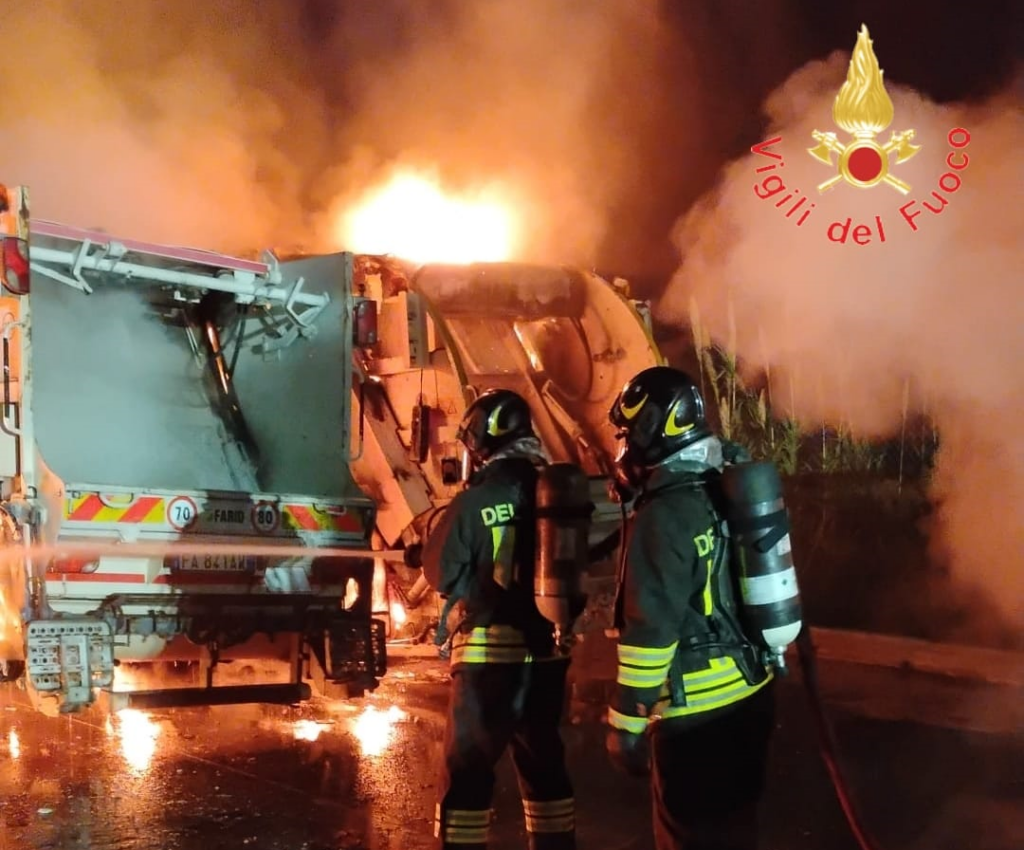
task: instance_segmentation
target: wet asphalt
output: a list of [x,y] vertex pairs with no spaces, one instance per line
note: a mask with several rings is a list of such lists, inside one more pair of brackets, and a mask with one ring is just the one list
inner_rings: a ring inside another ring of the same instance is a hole
[[[386,683],[370,697],[349,704],[314,701],[299,707],[239,706],[116,714],[97,709],[80,715],[52,719],[33,713],[15,687],[0,688],[0,850],[418,850],[432,846],[432,824],[447,685],[447,672],[439,661],[422,659],[394,663]],[[836,728],[852,787],[880,850],[1020,850],[1024,845],[1024,737],[975,734],[908,723],[878,722],[835,711]],[[779,720],[764,811],[765,850],[855,850],[821,759],[802,691],[792,682],[779,689]],[[580,850],[647,850],[651,849],[649,800],[645,784],[611,772],[605,757],[598,705],[574,703],[564,731],[579,800],[578,833]],[[492,847],[503,850],[526,846],[514,775],[506,758],[500,767]]]

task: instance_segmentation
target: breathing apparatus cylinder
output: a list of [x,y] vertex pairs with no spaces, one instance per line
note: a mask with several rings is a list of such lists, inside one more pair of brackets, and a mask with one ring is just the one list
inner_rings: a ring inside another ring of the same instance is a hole
[[785,669],[784,652],[797,639],[802,627],[802,609],[796,573],[792,558],[788,515],[783,496],[782,484],[775,465],[770,462],[760,461],[728,465],[723,469],[722,485],[727,502],[726,517],[733,543],[742,603],[742,616],[747,637],[756,642],[780,671]]
[[588,542],[591,518],[594,508],[590,498],[588,477],[573,463],[553,463],[540,468],[536,488],[536,550],[534,584],[535,603],[540,614],[555,626],[556,650],[565,655],[571,650],[571,636],[573,625],[585,607],[586,599],[581,589],[581,575],[588,562]]

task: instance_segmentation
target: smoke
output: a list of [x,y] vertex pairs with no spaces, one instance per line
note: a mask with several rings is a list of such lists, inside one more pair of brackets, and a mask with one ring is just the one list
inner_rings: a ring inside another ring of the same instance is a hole
[[305,225],[301,197],[304,164],[316,159],[325,134],[317,127],[324,105],[301,73],[301,48],[274,7],[255,9],[243,0],[189,6],[83,2],[79,0],[42,0],[6,9],[2,25],[6,79],[0,114],[0,158],[5,182],[31,186],[34,215],[88,227],[101,227],[119,235],[239,251],[278,243],[281,234],[300,233]]
[[143,4],[90,0],[44,0],[15,6],[4,15],[5,66],[12,70],[0,108],[0,180],[32,186],[34,215],[139,238],[238,252],[273,246],[323,251],[343,247],[342,213],[398,171],[436,177],[449,192],[508,199],[521,216],[522,259],[579,263],[636,263],[650,245],[664,244],[664,223],[649,221],[658,198],[692,194],[720,162],[722,149],[749,115],[763,79],[779,79],[788,61],[782,0],[760,6],[779,25],[767,31],[747,16],[691,3],[678,15],[655,0],[564,0],[493,0],[487,3],[383,1],[372,4],[289,2],[217,0],[195,7],[157,0]]
[[[832,102],[846,74],[850,54],[843,52],[801,68],[768,98],[764,108],[771,121],[763,140],[782,138],[768,149],[783,159],[752,153],[726,166],[719,185],[678,222],[675,237],[683,262],[656,308],[660,319],[686,325],[692,298],[711,334],[721,340],[732,337],[739,354],[751,368],[770,366],[772,399],[777,412],[793,414],[806,425],[844,423],[862,436],[898,435],[905,416],[923,412],[939,425],[941,448],[931,494],[938,510],[931,536],[935,561],[949,566],[960,579],[987,588],[992,606],[1012,621],[1024,625],[1024,445],[1021,441],[1024,389],[1024,302],[1020,289],[1022,209],[1019,200],[1019,167],[1012,153],[1024,129],[1021,92],[1010,89],[980,105],[937,105],[900,85],[885,84],[896,110],[889,132],[913,128],[921,150],[913,159],[892,167],[892,173],[911,185],[906,197],[885,184],[863,191],[841,183],[823,196],[814,188],[837,171],[809,156],[813,130],[833,131]],[[957,127],[969,130],[968,166],[950,177],[948,131]],[[828,240],[831,223],[852,224],[844,244]],[[911,201],[914,230],[898,209]],[[809,199],[791,218],[784,215],[802,195]],[[774,164],[778,167],[758,174],[754,169]],[[932,190],[947,198],[944,208]],[[795,222],[810,209],[802,226]]]
[[397,173],[422,172],[460,193],[486,198],[503,197],[516,208],[524,228],[518,239],[524,259],[591,259],[608,225],[605,212],[626,178],[625,147],[601,128],[608,124],[600,110],[609,95],[609,67],[637,63],[622,55],[622,40],[656,47],[661,34],[652,1],[618,0],[597,4],[572,0],[554,7],[543,0],[452,5],[452,15],[438,19],[436,7],[406,6],[418,35],[412,50],[396,52],[356,72],[354,114],[345,131],[352,152],[327,177],[327,186],[337,192],[326,224],[330,227],[340,212],[359,200],[361,191]]

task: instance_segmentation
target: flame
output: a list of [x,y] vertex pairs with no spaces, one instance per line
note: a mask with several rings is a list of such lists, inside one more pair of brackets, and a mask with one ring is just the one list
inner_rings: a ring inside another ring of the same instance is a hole
[[19,553],[15,556],[11,548],[3,547],[4,557],[0,558],[0,661],[24,660],[22,629],[21,601],[18,597],[23,597],[23,585],[24,579],[22,559],[23,550],[15,550]]
[[847,78],[836,97],[833,107],[833,117],[835,124],[847,132],[859,137],[871,137],[883,131],[894,120],[894,106],[884,87],[883,72],[874,53],[866,25],[862,24],[849,66]]
[[391,706],[386,712],[380,711],[372,706],[368,706],[356,720],[352,730],[355,737],[359,740],[363,754],[371,757],[381,755],[387,748],[391,742],[395,724],[407,715],[396,706]]
[[418,264],[433,262],[462,263],[509,260],[515,252],[518,230],[516,216],[507,201],[493,188],[458,196],[445,193],[437,181],[409,172],[398,172],[385,184],[366,193],[351,210],[344,214],[338,226],[338,236],[344,249],[367,254],[391,254]]
[[116,729],[108,717],[106,727],[109,734],[118,733],[123,757],[136,772],[143,773],[147,770],[156,751],[160,730],[159,726],[153,722],[145,712],[134,709],[122,709],[117,712],[118,723]]
[[12,728],[9,730],[8,741],[9,753],[13,761],[19,759],[21,752],[21,748],[20,739],[16,730]]
[[396,600],[391,603],[390,612],[392,623],[394,627],[401,627],[407,620],[407,613],[402,603]]
[[342,606],[345,610],[349,610],[355,605],[359,598],[359,587],[354,578],[349,578],[345,587],[345,594],[343,599]]
[[305,719],[300,719],[293,724],[292,729],[295,740],[314,742],[319,738],[322,732],[328,724],[318,723],[317,721]]

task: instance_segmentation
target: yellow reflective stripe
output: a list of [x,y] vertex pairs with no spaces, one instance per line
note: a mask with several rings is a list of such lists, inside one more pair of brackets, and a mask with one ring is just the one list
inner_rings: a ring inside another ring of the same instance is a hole
[[475,627],[468,632],[456,634],[452,642],[451,664],[510,663],[530,663],[560,660],[558,656],[534,657],[527,646],[521,630],[507,625],[492,625],[484,627]]
[[565,814],[574,812],[575,806],[573,797],[549,801],[543,801],[523,800],[524,812],[528,815],[540,817]]
[[703,593],[704,613],[705,616],[711,616],[713,609],[712,584],[713,561],[709,558],[706,563],[707,567],[707,577]]
[[670,646],[654,648],[633,646],[621,644],[616,648],[619,662],[617,678],[618,683],[625,686],[639,688],[659,687],[666,680],[671,662],[675,654],[679,642],[674,642]]
[[452,826],[470,827],[475,826],[485,826],[489,824],[490,815],[490,811],[449,811],[446,819],[447,825]]
[[528,832],[535,833],[560,833],[573,832],[575,829],[575,818],[574,814],[545,818],[532,818],[526,815],[526,828]]
[[666,647],[654,648],[634,646],[619,644],[617,648],[618,660],[620,664],[626,664],[637,667],[666,667],[671,663],[678,645],[677,641]]
[[571,797],[550,801],[533,801],[524,799],[523,804],[527,831],[535,833],[548,833],[571,832],[575,830],[575,800]]
[[667,706],[659,712],[659,716],[665,719],[695,714],[727,706],[737,702],[753,694],[762,688],[772,679],[774,675],[770,674],[764,681],[753,686],[748,685],[745,680],[741,679],[724,687],[691,696],[687,693],[687,706]]
[[742,676],[737,667],[733,658],[712,658],[709,669],[684,674],[682,678],[686,692],[704,690],[710,687],[727,684]]
[[618,669],[617,682],[622,685],[637,688],[644,688],[657,687],[664,683],[668,675],[668,665],[656,668],[640,668],[624,665],[620,665]]
[[648,722],[647,718],[628,715],[619,712],[613,708],[609,708],[608,715],[608,722],[611,727],[624,731],[636,734],[643,733],[646,729]]
[[493,644],[497,643],[524,644],[524,635],[518,628],[506,625],[493,625],[484,627],[475,627],[469,632],[459,632],[453,639],[453,647],[469,643],[482,643]]
[[530,663],[535,660],[526,647],[495,647],[466,645],[452,649],[451,664],[464,663],[470,664],[477,663]]
[[462,810],[450,809],[443,813],[439,803],[435,808],[435,823],[434,838],[443,837],[444,842],[458,844],[485,844],[487,840],[491,814],[490,809],[482,810]]
[[443,831],[442,835],[444,842],[454,844],[486,844],[488,836],[488,827],[450,827],[446,826]]

